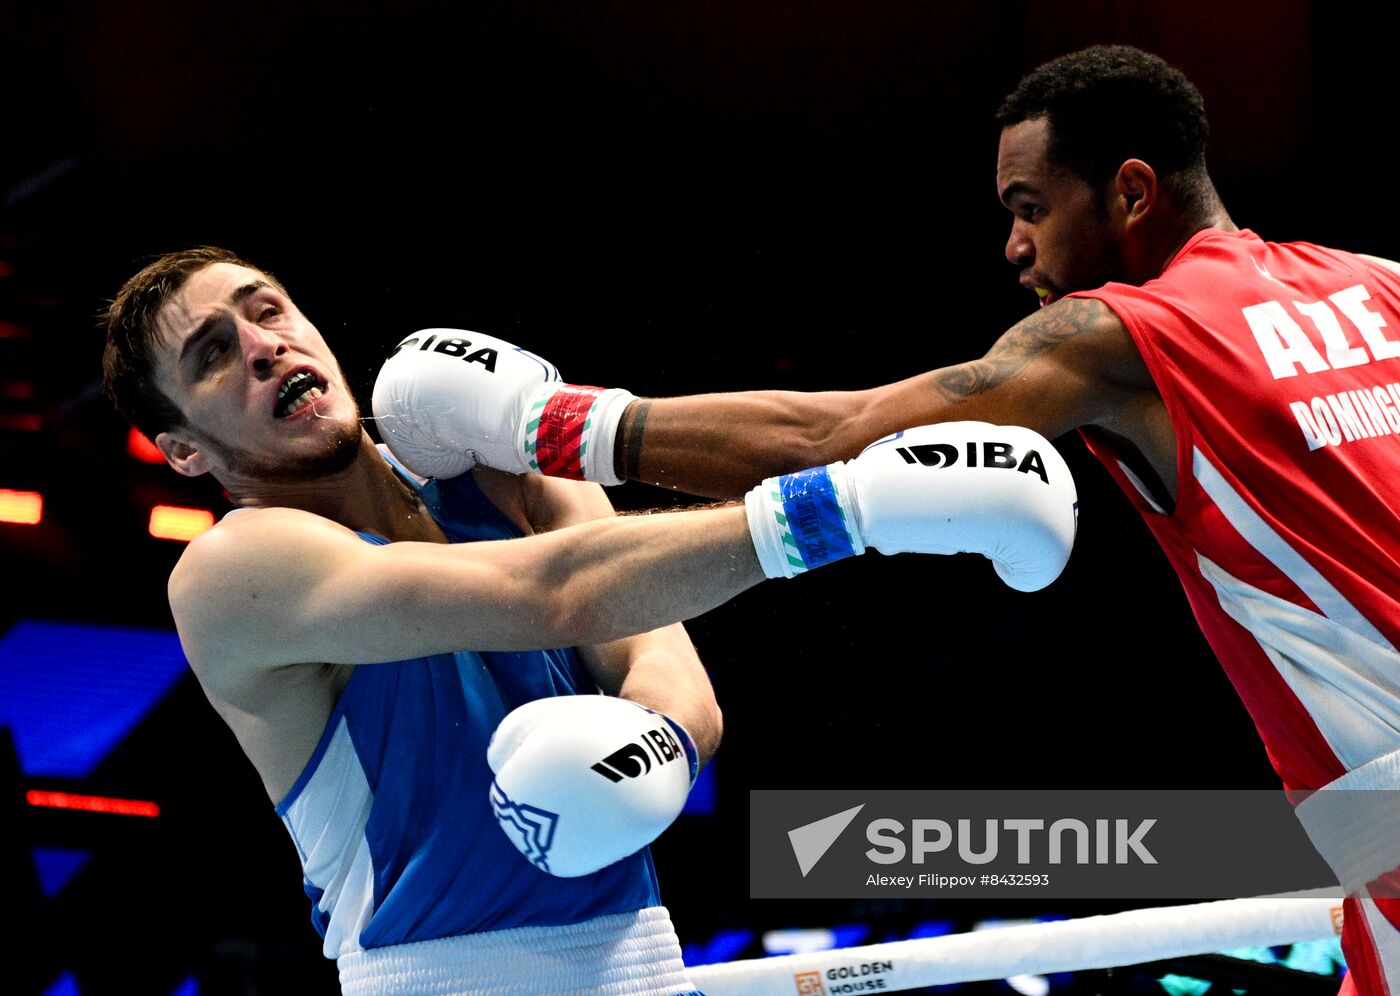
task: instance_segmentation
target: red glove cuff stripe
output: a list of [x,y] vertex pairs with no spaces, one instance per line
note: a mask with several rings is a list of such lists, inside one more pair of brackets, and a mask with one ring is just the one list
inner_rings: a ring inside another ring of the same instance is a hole
[[604,389],[590,386],[564,385],[550,397],[541,413],[537,439],[536,461],[544,475],[584,481],[581,451],[589,412]]

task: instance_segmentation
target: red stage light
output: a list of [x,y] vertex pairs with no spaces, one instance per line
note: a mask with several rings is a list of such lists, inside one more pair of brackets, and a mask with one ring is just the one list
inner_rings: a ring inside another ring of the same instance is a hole
[[129,430],[127,438],[127,449],[128,455],[140,462],[155,464],[165,464],[165,459],[158,448],[143,434],[133,427]]
[[29,525],[37,524],[42,520],[43,501],[41,493],[0,489],[0,522]]
[[23,431],[40,431],[43,427],[43,420],[40,415],[33,413],[2,413],[0,417],[0,429]]
[[215,520],[213,513],[207,510],[163,505],[158,505],[152,508],[149,524],[149,532],[152,537],[182,541],[189,541],[213,526]]
[[25,799],[30,805],[38,807],[68,809],[121,815],[140,816],[151,818],[159,816],[160,808],[155,802],[76,794],[56,791],[28,790]]

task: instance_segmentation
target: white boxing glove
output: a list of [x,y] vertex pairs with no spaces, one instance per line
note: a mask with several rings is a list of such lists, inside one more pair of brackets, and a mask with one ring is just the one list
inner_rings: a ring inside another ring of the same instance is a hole
[[382,367],[373,392],[373,408],[384,443],[409,470],[424,477],[449,478],[465,472],[476,463],[512,473],[536,473],[608,484],[622,483],[614,471],[613,456],[617,426],[632,396],[628,391],[562,384],[555,366],[519,347],[489,335],[454,329],[424,329],[401,341]]
[[951,422],[909,429],[874,443],[853,460],[767,480],[746,495],[746,510],[757,554],[767,577],[791,577],[816,566],[873,548],[885,553],[979,553],[991,560],[1003,581],[1015,590],[1032,591],[1045,587],[1061,573],[1072,550],[1077,524],[1077,491],[1067,466],[1049,441],[1030,429],[977,422]]
[[587,694],[559,696],[528,702],[509,713],[494,732],[486,757],[495,775],[489,798],[498,824],[524,856],[543,871],[565,878],[591,874],[637,851],[654,840],[680,814],[698,769],[696,749],[685,729],[667,717],[626,700]]

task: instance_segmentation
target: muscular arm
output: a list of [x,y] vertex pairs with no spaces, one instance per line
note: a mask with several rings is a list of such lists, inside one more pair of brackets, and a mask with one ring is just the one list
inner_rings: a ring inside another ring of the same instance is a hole
[[1028,426],[1051,438],[1083,424],[1113,424],[1153,387],[1147,369],[1118,317],[1105,305],[1093,299],[1068,298],[1042,309],[1013,327],[980,359],[928,372],[887,386],[864,391],[811,393],[764,391],[639,400],[630,406],[619,428],[616,455],[623,476],[714,498],[737,496],[766,477],[853,457],[871,442],[900,429],[942,421],[973,420]]
[[[703,765],[717,749],[722,731],[722,717],[707,674],[684,627],[677,623],[602,644],[578,646],[582,660],[599,687],[609,694],[628,699],[668,715],[683,725],[694,739]],[[544,477],[524,476],[516,478],[525,490],[525,512],[536,531],[545,532],[616,515],[603,489],[596,485]]]
[[170,602],[191,664],[244,674],[299,663],[360,664],[462,650],[519,650],[613,641],[704,612],[762,579],[741,507],[641,517],[603,519],[524,539],[451,545],[403,542],[374,547],[337,523],[294,509],[266,509],[236,514],[191,544],[169,582]]

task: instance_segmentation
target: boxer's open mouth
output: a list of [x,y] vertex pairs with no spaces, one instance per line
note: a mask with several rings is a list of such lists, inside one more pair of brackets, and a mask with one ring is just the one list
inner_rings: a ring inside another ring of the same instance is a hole
[[303,369],[294,372],[283,381],[279,388],[273,412],[275,417],[284,418],[301,410],[324,394],[325,384],[312,370]]

